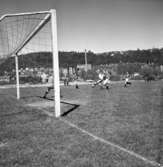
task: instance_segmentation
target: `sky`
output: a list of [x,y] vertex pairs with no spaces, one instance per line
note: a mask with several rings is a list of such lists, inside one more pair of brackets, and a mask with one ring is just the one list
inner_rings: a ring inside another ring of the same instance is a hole
[[48,10],[53,8],[56,9],[57,15],[58,43],[58,49],[61,51],[84,51],[85,49],[90,50],[96,53],[102,52],[115,51],[119,51],[141,49],[147,49],[157,47],[163,47],[163,0],[0,0],[0,16],[7,13],[29,12],[36,11],[42,11]]

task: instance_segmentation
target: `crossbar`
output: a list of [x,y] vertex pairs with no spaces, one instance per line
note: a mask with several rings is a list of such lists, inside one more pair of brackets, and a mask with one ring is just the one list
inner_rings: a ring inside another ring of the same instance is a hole
[[50,14],[50,11],[40,11],[36,12],[32,12],[20,13],[10,14],[6,14],[0,17],[0,21],[1,21],[6,17],[20,16],[27,15],[41,14]]

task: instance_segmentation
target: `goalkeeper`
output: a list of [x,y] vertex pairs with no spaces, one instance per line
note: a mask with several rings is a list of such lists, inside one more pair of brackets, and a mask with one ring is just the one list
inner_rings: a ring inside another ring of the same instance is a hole
[[[48,78],[48,85],[47,89],[44,94],[43,98],[47,98],[47,96],[50,92],[53,88],[54,90],[54,85],[53,87],[54,83],[53,74],[50,74]],[[62,94],[60,97],[62,98]]]
[[48,83],[49,87],[48,85],[47,89],[44,94],[43,98],[46,98],[49,93],[53,88],[54,90],[53,84],[54,82],[52,74],[50,74],[48,78]]

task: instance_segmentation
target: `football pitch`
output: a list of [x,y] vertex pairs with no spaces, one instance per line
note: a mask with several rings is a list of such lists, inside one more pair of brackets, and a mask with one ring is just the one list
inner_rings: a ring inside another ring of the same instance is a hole
[[18,102],[16,99],[16,90],[12,88],[8,89],[0,89],[0,166],[31,167],[108,167],[146,167],[159,166],[163,165],[163,81],[157,81],[149,83],[135,81],[131,86],[124,88],[122,83],[116,83],[112,85],[110,90],[102,89],[98,86],[93,88],[89,85],[80,85],[78,90],[73,86],[65,87],[61,85],[61,92],[62,96],[61,101],[62,118],[56,118],[52,116],[54,112],[52,92],[47,99],[41,98],[45,91],[46,87],[32,88],[21,88],[21,98]]

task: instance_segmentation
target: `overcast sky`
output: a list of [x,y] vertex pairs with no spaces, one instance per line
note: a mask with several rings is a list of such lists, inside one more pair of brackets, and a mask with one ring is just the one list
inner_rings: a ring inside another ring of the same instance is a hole
[[59,50],[70,51],[82,51],[85,49],[90,50],[96,52],[100,52],[121,50],[138,49],[136,48],[145,49],[155,47],[163,47],[163,0],[0,0],[0,15],[8,13],[25,12],[45,10],[48,10],[52,8],[56,9],[57,13],[58,29],[58,44]]

